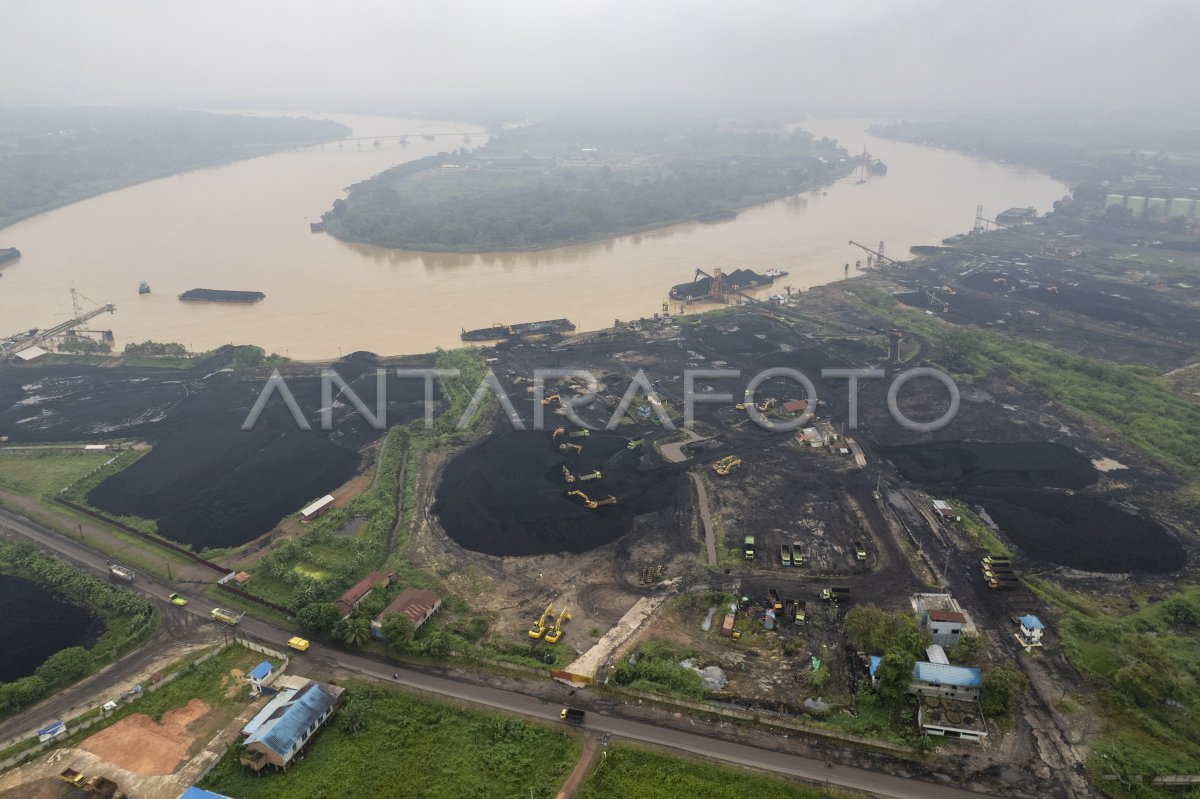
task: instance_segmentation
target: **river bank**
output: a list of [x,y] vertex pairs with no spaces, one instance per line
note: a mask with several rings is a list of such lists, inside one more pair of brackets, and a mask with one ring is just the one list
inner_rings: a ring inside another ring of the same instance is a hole
[[[482,129],[451,121],[336,116],[366,141],[305,148],[177,175],[95,197],[25,220],[5,232],[22,249],[22,259],[5,266],[0,315],[9,323],[3,333],[51,326],[71,314],[70,282],[84,298],[117,305],[117,313],[103,318],[119,352],[127,342],[176,341],[195,352],[247,341],[296,360],[330,360],[359,349],[394,355],[460,346],[461,329],[565,316],[583,330],[609,327],[614,320],[661,314],[670,286],[692,278],[696,269],[776,268],[790,273],[786,283],[798,290],[843,279],[845,265],[866,256],[846,243],[853,239],[875,247],[882,239],[893,254],[969,229],[979,202],[990,208],[1033,205],[1044,210],[1067,189],[1039,172],[1016,169],[938,149],[876,139],[864,133],[867,120],[809,120],[802,124],[816,135],[835,138],[851,152],[867,147],[890,166],[888,174],[860,184],[847,178],[819,191],[743,209],[734,220],[715,224],[692,222],[591,243],[526,253],[428,253],[347,243],[309,230],[339,191],[401,163],[436,154],[468,133],[476,144],[485,138]],[[180,304],[175,295],[198,285],[261,290],[268,298],[252,306]],[[438,137],[432,142],[415,133],[404,146],[386,136],[422,130]],[[142,280],[149,282],[152,294],[136,293]]]

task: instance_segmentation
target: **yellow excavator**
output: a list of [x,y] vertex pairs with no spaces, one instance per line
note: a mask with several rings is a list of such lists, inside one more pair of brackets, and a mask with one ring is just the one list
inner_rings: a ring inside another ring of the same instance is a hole
[[561,398],[560,394],[555,393],[542,399],[541,404],[545,405],[549,405],[555,401],[559,401]]
[[582,445],[571,443],[564,443],[559,445],[559,450],[564,453],[572,450],[577,454],[582,452]]
[[[769,398],[755,405],[755,406],[759,412],[765,412],[771,409],[776,404],[776,400],[773,398]],[[748,403],[739,403],[734,407],[738,410],[744,410],[748,407]]]
[[568,609],[564,607],[560,615],[553,622],[545,633],[545,640],[549,643],[557,643],[560,638],[563,631],[563,625],[573,618]]
[[528,632],[529,637],[533,639],[541,639],[546,632],[547,625],[553,623],[555,618],[552,602],[538,618],[534,625]]
[[742,463],[741,459],[734,455],[729,455],[715,462],[712,467],[715,473],[722,476],[726,476],[735,468],[739,467]]
[[574,483],[577,479],[575,475],[570,471],[566,465],[563,465],[562,469],[564,478],[567,483]]
[[606,505],[617,504],[617,500],[615,496],[610,495],[604,499],[598,500],[592,500],[582,491],[577,489],[568,492],[568,496],[578,496],[583,502],[586,507],[590,509],[596,509]]

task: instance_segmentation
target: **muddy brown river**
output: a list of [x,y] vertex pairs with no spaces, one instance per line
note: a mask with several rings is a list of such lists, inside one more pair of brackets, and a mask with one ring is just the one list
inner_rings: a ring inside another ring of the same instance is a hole
[[[851,239],[873,246],[884,240],[889,254],[902,258],[913,244],[929,244],[972,227],[977,203],[991,216],[1008,207],[1032,205],[1043,213],[1067,192],[1065,185],[1041,174],[948,151],[868,137],[865,120],[810,120],[801,127],[836,139],[853,154],[866,147],[890,169],[859,184],[854,177],[818,191],[744,210],[732,221],[709,225],[692,223],[590,244],[536,252],[471,255],[421,253],[344,243],[308,228],[349,185],[413,158],[486,140],[477,126],[430,120],[334,115],[367,141],[328,144],[185,173],[116,191],[36,216],[0,231],[0,246],[18,246],[24,257],[0,269],[0,335],[57,324],[71,317],[70,285],[89,303],[117,305],[116,314],[95,319],[87,327],[114,331],[118,352],[127,342],[176,341],[197,352],[225,343],[252,343],[296,359],[324,359],[362,349],[388,355],[459,346],[461,329],[566,316],[586,330],[661,311],[670,285],[690,280],[695,269],[774,268],[790,272],[769,294],[787,285],[799,289],[843,279],[843,266],[867,256],[846,243]],[[267,299],[252,305],[184,303],[176,295],[196,287],[264,292]],[[385,138],[377,148],[371,139],[409,133],[407,144]],[[147,280],[152,293],[139,296],[138,283]]]

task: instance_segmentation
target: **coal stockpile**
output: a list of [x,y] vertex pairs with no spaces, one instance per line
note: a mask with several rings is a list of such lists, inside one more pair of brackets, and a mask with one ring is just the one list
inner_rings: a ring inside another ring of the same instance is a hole
[[255,303],[265,298],[265,293],[254,291],[239,291],[196,288],[177,295],[181,301],[200,302],[221,302],[244,303]]
[[[671,288],[669,294],[672,299],[683,300],[702,299],[710,294],[712,281],[710,277],[700,276],[691,282],[676,285]],[[773,279],[759,274],[749,269],[738,269],[724,274],[725,284],[731,288],[742,289],[771,284]]]
[[[361,450],[380,436],[343,398],[334,398],[332,431],[320,430],[321,389],[318,377],[289,377],[286,383],[312,430],[300,430],[278,394],[273,396],[257,424],[249,431],[240,430],[264,387],[261,381],[240,381],[219,362],[188,370],[64,367],[0,369],[0,432],[14,441],[83,441],[134,437],[152,443],[152,450],[130,467],[104,481],[89,493],[86,501],[104,512],[154,519],[162,536],[194,548],[236,546],[269,531],[280,519],[349,479],[361,465]],[[402,423],[422,415],[423,382],[391,378],[387,382],[387,424]],[[333,366],[373,413],[375,408],[375,359],[368,354],[355,354]]]
[[0,606],[6,611],[0,614],[0,640],[5,643],[0,649],[0,683],[9,682],[31,675],[51,655],[63,649],[75,646],[91,646],[103,632],[103,623],[84,607],[71,601],[46,586],[16,576],[0,575]]
[[1011,486],[1083,488],[1096,482],[1098,475],[1090,460],[1071,447],[1047,442],[1001,443],[958,441],[949,441],[900,446],[883,446],[879,448],[881,454],[892,462],[908,481],[925,485],[966,487],[971,486]]
[[[635,516],[667,508],[682,502],[682,481],[677,470],[640,470],[641,451],[627,448],[627,439],[613,433],[593,432],[587,438],[552,437],[551,432],[503,430],[458,456],[446,468],[436,494],[435,512],[447,534],[464,548],[493,555],[517,556],[564,552],[576,553],[591,550],[619,539],[631,530]],[[615,495],[618,503],[591,509],[585,507],[581,498],[568,496],[569,490],[580,490],[594,501]],[[579,454],[560,452],[558,445],[569,442],[583,447]],[[578,479],[568,484],[562,472],[565,465]],[[579,478],[600,469],[601,479],[584,481]]]
[[1186,568],[1187,558],[1183,546],[1159,524],[1150,519],[1132,514],[1092,497],[1044,492],[995,490],[969,494],[968,499],[984,507],[1006,536],[1032,558],[1090,572],[1117,573],[1133,572],[1166,573]]

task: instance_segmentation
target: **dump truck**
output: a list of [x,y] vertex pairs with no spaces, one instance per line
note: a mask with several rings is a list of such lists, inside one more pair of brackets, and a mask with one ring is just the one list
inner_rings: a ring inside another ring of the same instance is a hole
[[783,613],[784,619],[794,619],[795,607],[796,603],[794,599],[788,598],[784,598],[784,608]]
[[127,582],[134,582],[136,574],[133,571],[123,566],[116,564],[110,564],[109,569],[110,576],[115,579],[121,580]]
[[867,552],[863,545],[860,541],[852,541],[856,559],[857,561],[865,561],[867,558]]
[[582,430],[573,431],[569,433],[569,437],[574,438],[585,438],[590,437],[590,430],[586,429],[580,429]]
[[849,587],[831,587],[822,590],[821,598],[826,601],[831,601],[835,602],[845,600],[849,598],[851,593]]
[[981,565],[987,566],[990,565],[1011,565],[1011,558],[1006,556],[995,556],[989,555],[981,558]]
[[1020,587],[1020,581],[1014,578],[994,578],[988,581],[988,588],[995,590],[1013,590]]
[[744,559],[750,561],[755,559],[755,538],[751,534],[744,537]]
[[634,439],[628,442],[627,449],[631,450],[636,449],[640,447],[644,444],[644,438],[637,438],[639,439]]
[[560,719],[566,722],[579,725],[582,724],[585,718],[585,711],[576,708],[564,707],[560,713]]
[[791,544],[791,558],[793,566],[800,566],[804,564],[805,558],[802,551],[800,542],[795,542]]
[[581,482],[601,479],[602,475],[601,471],[597,469],[587,474],[581,474],[578,478]]
[[771,604],[773,610],[778,611],[783,610],[783,604],[777,589],[771,588],[768,593]]
[[230,610],[217,607],[211,611],[211,616],[214,620],[231,625],[237,625],[243,615]]
[[114,799],[125,796],[118,791],[119,786],[116,782],[105,777],[97,775],[92,777],[83,785],[83,789],[89,793],[95,794],[103,799]]
[[780,561],[782,566],[789,567],[792,565],[792,558],[790,548],[788,544],[782,544],[780,550]]
[[81,787],[86,779],[85,775],[71,768],[66,768],[60,774],[60,779],[75,787]]
[[1015,578],[1016,574],[1011,568],[985,567],[983,570],[983,576],[985,580],[990,580],[996,578]]
[[796,625],[801,625],[805,623],[806,602],[802,600],[797,600],[795,608],[795,613],[793,619],[793,623]]

